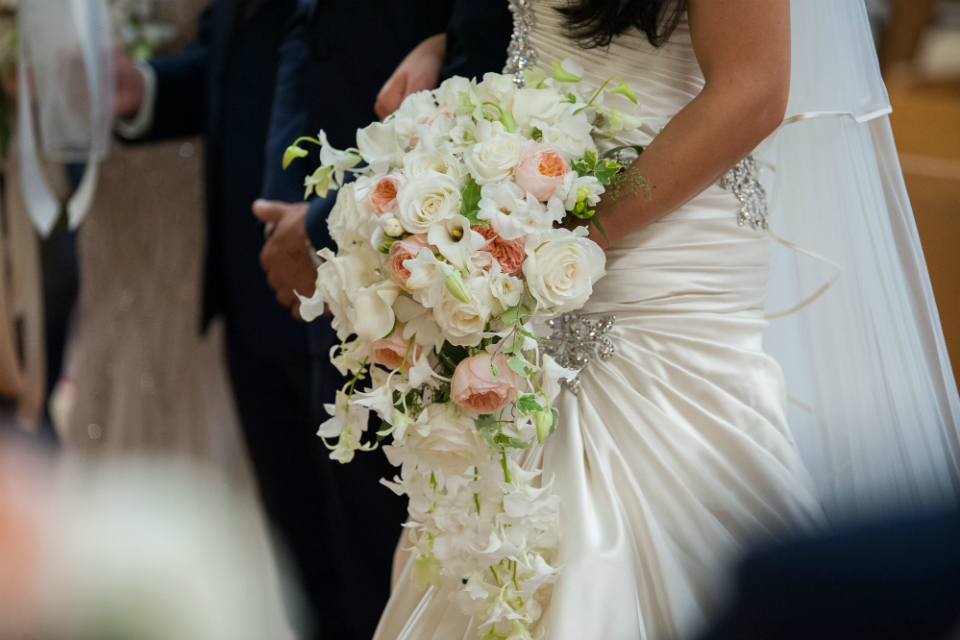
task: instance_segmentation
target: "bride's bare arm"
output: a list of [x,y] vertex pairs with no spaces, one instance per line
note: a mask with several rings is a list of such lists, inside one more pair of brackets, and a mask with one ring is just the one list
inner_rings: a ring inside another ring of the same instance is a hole
[[[785,112],[790,82],[790,0],[688,0],[689,25],[694,49],[706,80],[703,91],[669,122],[629,170],[631,174],[642,176],[650,186],[649,192],[604,198],[598,206],[597,213],[611,244],[673,211],[716,182],[737,162],[747,155],[781,123]],[[593,227],[590,236],[604,247],[608,243]]]

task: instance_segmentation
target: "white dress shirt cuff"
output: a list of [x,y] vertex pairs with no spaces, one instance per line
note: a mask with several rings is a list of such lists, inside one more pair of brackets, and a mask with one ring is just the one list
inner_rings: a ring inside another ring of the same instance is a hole
[[156,73],[147,62],[137,62],[135,66],[142,76],[144,83],[143,97],[140,108],[133,118],[125,120],[121,119],[116,122],[115,129],[116,133],[123,138],[129,140],[135,140],[144,136],[151,128],[153,123],[157,89]]

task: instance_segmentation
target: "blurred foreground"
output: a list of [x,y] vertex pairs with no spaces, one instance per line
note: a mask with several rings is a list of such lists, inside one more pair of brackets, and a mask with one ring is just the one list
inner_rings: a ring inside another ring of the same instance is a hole
[[[213,472],[180,461],[134,458],[92,464],[70,459],[56,461],[44,452],[11,440],[0,443],[0,640],[21,640],[28,637],[55,640],[255,640],[292,638],[279,597],[282,577],[277,576],[256,503],[233,490]],[[285,596],[290,594],[289,585],[283,584]]]

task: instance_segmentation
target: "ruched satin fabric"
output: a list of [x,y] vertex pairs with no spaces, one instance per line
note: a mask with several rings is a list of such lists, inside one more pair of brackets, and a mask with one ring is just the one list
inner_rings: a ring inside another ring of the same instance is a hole
[[[785,419],[786,390],[779,365],[762,350],[771,244],[765,233],[737,224],[738,198],[716,184],[681,208],[607,250],[607,270],[581,314],[593,319],[615,314],[617,321],[609,334],[617,351],[608,361],[594,360],[581,375],[582,389],[577,396],[565,389],[559,401],[560,421],[556,431],[529,459],[529,465],[540,465],[561,498],[561,576],[543,613],[548,640],[627,640],[689,637],[703,628],[723,604],[734,563],[747,548],[825,526],[823,512]],[[544,69],[552,62],[574,57],[585,66],[585,81],[598,84],[613,74],[631,83],[643,105],[644,130],[610,140],[609,145],[643,144],[700,91],[704,82],[691,47],[685,19],[664,49],[655,52],[637,33],[618,38],[609,49],[583,50],[565,39],[549,1],[534,3],[537,25],[531,39]],[[411,583],[409,562],[378,628],[377,640],[473,640],[478,621],[465,618],[447,597],[450,586],[420,594]]]

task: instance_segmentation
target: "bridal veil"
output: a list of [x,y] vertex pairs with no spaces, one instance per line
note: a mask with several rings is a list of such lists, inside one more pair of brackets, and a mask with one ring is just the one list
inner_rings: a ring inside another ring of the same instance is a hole
[[790,424],[802,455],[822,495],[827,514],[835,523],[862,520],[881,509],[901,512],[954,504],[960,492],[960,403],[912,210],[908,199],[888,119],[891,109],[880,73],[863,0],[792,0],[792,68],[791,93],[784,125],[756,152],[773,213],[770,224],[774,240],[785,239],[774,251],[767,308],[771,323],[764,346],[783,366],[790,398]]

